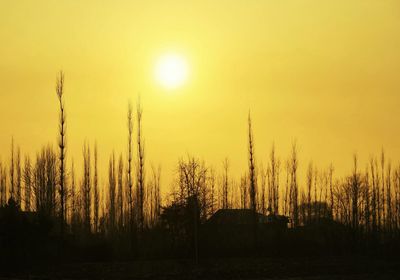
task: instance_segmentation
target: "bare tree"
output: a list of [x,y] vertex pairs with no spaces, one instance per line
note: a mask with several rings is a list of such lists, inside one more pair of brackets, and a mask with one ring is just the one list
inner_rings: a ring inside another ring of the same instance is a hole
[[279,181],[280,163],[278,159],[276,157],[275,149],[275,145],[273,144],[271,149],[270,158],[269,170],[270,172],[269,184],[270,188],[270,198],[271,196],[270,202],[271,212],[276,215],[279,211]]
[[249,169],[249,175],[250,185],[249,189],[250,195],[250,207],[252,211],[256,212],[257,207],[256,204],[256,179],[255,168],[254,149],[254,145],[253,134],[252,130],[250,113],[249,112],[248,119],[248,141]]
[[298,163],[297,156],[297,152],[296,143],[294,142],[292,146],[292,150],[290,162],[290,196],[289,194],[291,207],[290,206],[291,211],[293,226],[296,227],[299,225],[298,199],[298,194],[297,173]]
[[333,185],[333,175],[334,169],[332,164],[330,164],[329,169],[329,184],[330,198],[330,202],[331,216],[333,219],[334,215],[334,209],[335,205],[334,202]]
[[214,214],[215,212],[215,183],[216,179],[215,172],[213,168],[210,168],[209,175],[210,184],[211,192],[211,200],[210,204],[211,210],[211,214]]
[[152,181],[151,186],[152,192],[152,196],[150,200],[151,204],[150,206],[151,210],[150,218],[151,222],[151,226],[157,224],[157,221],[161,213],[161,196],[160,191],[161,171],[161,166],[159,166],[156,169],[153,165],[152,168]]
[[377,209],[379,205],[379,203],[377,203],[377,183],[376,170],[375,166],[376,166],[374,158],[371,158],[370,162],[370,166],[372,185],[371,184],[372,190],[371,206],[372,222],[372,230],[374,235],[377,233],[378,229],[378,213]]
[[94,232],[98,234],[99,218],[99,210],[100,206],[99,204],[100,202],[98,180],[98,158],[97,143],[95,144],[94,153],[94,168],[93,187],[93,196],[94,212]]
[[21,206],[22,196],[22,174],[21,159],[21,155],[20,148],[19,145],[17,149],[16,166],[15,164],[16,176],[15,187],[16,189],[15,200],[19,206]]
[[256,248],[258,239],[257,232],[258,223],[257,216],[257,192],[256,194],[257,186],[256,179],[257,177],[255,168],[254,147],[254,141],[250,113],[249,111],[248,120],[248,152],[249,176],[249,180],[250,208],[253,214],[252,213],[253,241],[254,249]]
[[139,100],[137,107],[137,120],[138,124],[137,133],[137,162],[138,160],[137,167],[137,192],[138,214],[138,218],[139,230],[141,234],[143,232],[144,224],[144,192],[145,192],[144,188],[145,184],[144,179],[145,181],[144,158],[144,146],[142,132],[142,113],[143,113],[141,105]]
[[108,175],[109,183],[109,205],[108,209],[109,215],[109,231],[113,234],[115,230],[116,214],[116,202],[115,204],[116,196],[116,185],[115,164],[115,157],[114,153],[113,153],[109,161],[109,177]]
[[25,156],[24,170],[23,171],[24,177],[23,175],[24,181],[24,186],[25,192],[24,197],[25,207],[25,211],[30,211],[31,209],[31,188],[32,174],[30,158],[27,156]]
[[385,177],[385,156],[384,151],[382,148],[381,155],[381,198],[378,198],[381,200],[382,214],[382,224],[383,228],[385,226],[386,216],[386,210],[385,205],[386,207],[385,198],[385,182],[386,184]]
[[118,169],[117,191],[117,197],[118,217],[118,225],[121,230],[123,227],[123,220],[124,222],[123,215],[123,202],[124,204],[123,196],[124,192],[123,175],[123,168],[124,170],[123,163],[123,162],[122,153],[119,158]]
[[32,192],[35,202],[35,210],[45,216],[54,217],[57,205],[56,204],[56,192],[57,164],[56,166],[57,159],[56,154],[50,146],[42,148],[41,152],[37,154],[33,177]]
[[351,190],[351,198],[352,218],[352,225],[353,229],[357,230],[358,228],[359,222],[358,209],[358,205],[361,186],[361,182],[360,175],[358,172],[358,160],[357,155],[354,155],[353,159],[354,163],[353,169],[353,173],[350,180]]
[[[265,171],[263,166],[262,165],[259,169],[259,174],[261,177],[261,182],[260,186],[261,190],[260,207],[261,212],[265,215],[267,213],[266,200],[267,199],[265,191],[267,179],[270,175],[270,172],[269,167],[267,171]],[[271,210],[269,209],[270,205],[270,202],[268,205],[268,210]],[[269,201],[269,196],[268,199]]]
[[14,153],[14,138],[12,138],[11,143],[11,157],[9,169],[10,179],[10,198],[13,199],[14,199],[15,193],[15,170]]
[[82,190],[83,208],[84,226],[86,233],[90,233],[91,231],[91,207],[92,203],[91,198],[92,193],[91,188],[91,168],[90,149],[89,144],[85,143],[84,145],[83,152],[83,156],[84,160],[83,165],[83,173]]
[[3,166],[2,162],[0,160],[0,206],[2,206],[6,205],[7,197],[7,173],[6,166]]
[[307,173],[307,201],[308,205],[307,214],[307,222],[311,222],[312,216],[311,218],[312,212],[312,201],[311,197],[312,195],[313,177],[313,166],[311,162],[310,162]]
[[71,168],[71,173],[70,178],[71,184],[70,188],[71,196],[70,200],[71,204],[70,206],[71,208],[70,215],[72,230],[75,231],[78,226],[80,214],[80,210],[78,209],[80,204],[78,199],[79,195],[76,184],[75,171],[74,162],[72,159]]
[[248,176],[249,175],[245,174],[241,176],[240,185],[240,190],[241,204],[241,208],[243,209],[247,209],[248,207]]
[[[370,220],[371,213],[370,208],[370,199],[371,201],[370,189],[369,174],[368,167],[367,165],[366,170],[364,176],[364,183],[365,187],[363,192],[364,206],[364,218],[365,228],[365,232],[367,235],[370,234],[371,227]],[[332,218],[336,218],[333,216],[332,214]]]
[[229,189],[229,174],[228,176],[229,170],[229,162],[228,158],[225,158],[224,162],[223,160],[223,168],[222,187],[222,207],[223,209],[227,209],[229,208],[229,204],[228,200],[229,194],[228,187]]
[[392,207],[392,178],[391,167],[391,163],[389,162],[387,166],[386,181],[386,191],[387,195],[386,202],[386,213],[387,211],[386,218],[386,228],[390,235],[392,234],[393,226],[393,221],[392,214],[393,216]]
[[66,196],[65,179],[65,153],[66,145],[65,136],[66,138],[65,123],[66,119],[65,114],[65,108],[63,99],[64,89],[64,72],[60,71],[56,81],[56,93],[58,98],[59,104],[59,137],[58,141],[59,153],[59,186],[60,208],[61,230],[62,235],[64,232],[64,225],[66,221],[65,215],[66,211],[66,200],[67,194]]
[[133,125],[133,119],[132,106],[130,102],[129,101],[128,108],[127,118],[128,136],[128,158],[127,163],[128,161],[127,172],[127,177],[128,197],[129,219],[129,227],[130,233],[132,236],[133,231],[134,223],[133,225],[134,219],[133,194],[133,190],[132,169],[132,157]]

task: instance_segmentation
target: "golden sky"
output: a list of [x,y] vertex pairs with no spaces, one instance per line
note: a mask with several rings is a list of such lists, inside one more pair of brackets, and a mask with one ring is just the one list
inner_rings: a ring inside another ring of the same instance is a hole
[[[92,143],[97,140],[100,156],[101,169],[106,169],[108,157],[113,149],[118,153],[126,151],[126,112],[129,98],[135,103],[140,93],[144,110],[144,128],[147,164],[162,164],[164,184],[169,182],[179,157],[192,154],[219,168],[224,158],[229,156],[232,173],[238,176],[247,165],[247,112],[251,109],[254,126],[256,156],[258,161],[266,161],[271,145],[275,141],[278,154],[283,160],[287,157],[292,141],[296,138],[299,147],[300,169],[305,169],[311,159],[322,168],[332,162],[340,175],[350,168],[352,154],[357,151],[363,164],[383,147],[394,161],[400,159],[400,1],[263,1],[259,0],[167,1],[80,1],[0,0],[0,153],[3,160],[8,159],[11,137],[21,146],[23,153],[34,154],[43,144],[56,142],[58,109],[55,91],[55,76],[61,68],[65,73],[65,96],[67,115],[68,149],[69,164],[73,155],[78,165],[82,158],[82,146],[85,139]],[[177,90],[166,90],[155,81],[154,68],[160,56],[173,52],[186,58],[189,69],[187,82]]]

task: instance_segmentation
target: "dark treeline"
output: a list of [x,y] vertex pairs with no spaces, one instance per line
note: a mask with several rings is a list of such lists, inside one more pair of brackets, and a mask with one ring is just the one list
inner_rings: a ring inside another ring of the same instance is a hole
[[[208,226],[209,219],[220,209],[248,209],[251,213],[249,224],[250,235],[242,234],[242,244],[252,244],[245,248],[239,247],[235,254],[246,252],[261,254],[284,254],[372,252],[391,253],[397,250],[400,239],[400,165],[393,166],[382,151],[380,157],[372,157],[367,165],[361,167],[355,154],[353,158],[353,167],[349,174],[341,178],[335,176],[333,165],[321,170],[312,163],[308,163],[305,184],[300,184],[298,172],[299,163],[296,143],[292,147],[291,153],[287,160],[282,160],[277,156],[273,145],[267,158],[257,154],[250,113],[248,119],[248,167],[238,181],[230,174],[228,158],[224,159],[217,170],[200,159],[190,156],[178,160],[175,179],[169,192],[161,197],[161,167],[146,165],[146,152],[142,130],[143,112],[139,101],[135,111],[129,103],[126,120],[126,154],[110,154],[108,161],[108,179],[104,182],[99,181],[97,145],[83,144],[82,153],[82,170],[75,170],[74,161],[67,163],[66,108],[64,102],[64,74],[60,73],[56,82],[56,91],[59,104],[59,134],[56,148],[46,145],[32,158],[27,155],[22,157],[20,148],[12,138],[9,160],[0,162],[0,252],[3,261],[15,260],[19,264],[36,259],[50,259],[56,257],[63,257],[75,259],[117,259],[141,257],[159,257],[216,255],[223,254],[223,249],[216,249],[211,240],[218,237],[220,230]],[[269,217],[288,217],[289,227],[275,235],[259,226],[259,214]],[[234,254],[229,249],[225,253]]]

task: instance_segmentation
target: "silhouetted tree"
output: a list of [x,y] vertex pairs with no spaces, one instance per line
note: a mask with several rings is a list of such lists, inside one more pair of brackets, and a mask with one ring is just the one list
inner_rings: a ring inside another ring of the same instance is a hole
[[210,200],[211,214],[214,214],[215,212],[215,204],[216,200],[215,193],[215,180],[216,182],[215,174],[215,170],[212,168],[211,167],[209,171],[210,189]]
[[57,205],[56,204],[56,191],[57,169],[57,158],[55,153],[51,147],[47,145],[47,147],[42,148],[41,152],[37,154],[35,166],[34,171],[32,188],[35,202],[35,210],[45,216],[50,217],[54,217]]
[[3,166],[2,162],[0,160],[0,206],[2,206],[6,205],[7,199],[7,173],[6,166]]
[[64,73],[60,70],[56,83],[56,93],[58,98],[59,104],[59,137],[58,141],[59,153],[59,187],[60,209],[61,229],[61,233],[64,234],[64,225],[66,221],[65,215],[66,211],[66,201],[67,195],[65,183],[65,155],[66,143],[65,136],[66,138],[65,124],[66,120],[65,113],[65,107],[63,99],[64,89]]
[[250,198],[250,209],[255,212],[256,212],[257,207],[256,202],[256,177],[255,168],[254,149],[254,145],[253,134],[252,130],[250,113],[249,112],[248,121],[248,141],[249,169],[249,178],[250,184],[249,188]]
[[122,153],[119,158],[118,169],[117,191],[117,195],[118,217],[118,224],[120,231],[123,227],[123,220],[124,222],[123,215],[123,202],[124,204],[123,196],[124,192],[123,175],[123,170],[124,172]]
[[264,215],[267,213],[266,200],[268,200],[268,209],[270,212],[270,205],[272,204],[269,196],[267,198],[265,190],[266,189],[267,177],[269,182],[270,173],[270,169],[268,167],[267,171],[265,171],[263,166],[262,165],[259,169],[259,174],[261,178],[260,183],[261,194],[260,201],[260,210]]
[[132,168],[132,158],[133,124],[133,119],[132,106],[130,102],[128,105],[127,121],[128,133],[128,156],[127,165],[128,163],[127,170],[127,178],[128,200],[128,204],[129,222],[128,220],[129,225],[129,229],[131,237],[133,237],[134,218],[133,195],[133,191]]
[[299,225],[298,199],[298,193],[297,172],[298,164],[296,143],[293,143],[292,148],[292,150],[290,162],[290,195],[289,193],[290,201],[290,208],[292,219],[293,226],[296,227]]
[[108,182],[109,192],[109,204],[108,209],[109,219],[109,231],[113,234],[115,230],[116,216],[116,185],[115,164],[115,157],[114,153],[113,153],[109,161],[109,172],[108,176],[109,184]]
[[311,222],[312,202],[311,196],[312,196],[313,177],[313,166],[311,162],[310,162],[307,173],[307,201],[308,205],[307,214],[307,218],[306,220],[308,223]]
[[70,201],[71,203],[71,222],[72,232],[76,232],[79,225],[81,214],[80,208],[81,202],[79,198],[80,196],[79,190],[77,190],[74,161],[72,159],[71,168],[71,173],[70,177],[71,185],[71,197]]
[[224,158],[226,159],[223,162],[223,167],[222,186],[222,208],[225,209],[229,208],[228,198],[229,196],[229,190],[228,192],[229,184],[229,179],[228,175],[229,171],[229,162],[228,158]]
[[289,215],[290,209],[290,188],[289,182],[290,174],[290,163],[288,159],[286,162],[285,168],[286,170],[286,178],[284,198],[283,212],[285,216]]
[[15,169],[14,150],[14,138],[12,138],[11,143],[11,157],[9,169],[10,179],[10,196],[13,200],[14,199],[15,193]]
[[278,214],[279,210],[279,188],[280,166],[280,161],[276,157],[275,149],[275,145],[273,144],[271,149],[270,156],[270,162],[269,166],[270,172],[270,178],[269,183],[271,191],[271,210],[274,214]]
[[352,217],[352,226],[354,230],[358,229],[359,222],[358,207],[360,193],[361,185],[361,180],[360,175],[358,172],[358,160],[357,155],[354,155],[354,161],[353,172],[352,176],[350,180],[351,188],[351,197]]
[[153,226],[158,223],[158,219],[160,215],[161,211],[161,200],[160,189],[161,171],[161,167],[156,168],[152,165],[152,178],[150,184],[149,190],[151,190],[151,195],[149,199],[149,206],[150,210],[149,219],[149,226]]
[[249,111],[248,120],[248,152],[249,160],[248,158],[249,170],[249,180],[250,208],[252,212],[252,218],[253,236],[253,241],[254,249],[256,249],[257,243],[257,230],[258,225],[257,215],[256,210],[257,212],[257,199],[256,188],[257,190],[256,179],[257,177],[255,168],[254,149],[254,143],[252,127],[250,113]]
[[378,229],[377,208],[379,204],[377,206],[377,181],[375,163],[376,162],[372,157],[370,161],[371,181],[372,193],[371,204],[372,224],[372,230],[374,235],[377,233]]
[[100,202],[100,198],[98,180],[98,157],[97,144],[96,142],[94,149],[94,167],[93,188],[93,200],[94,212],[93,210],[94,215],[94,219],[93,224],[94,222],[94,232],[98,234],[99,218]]
[[31,188],[32,174],[30,158],[27,156],[25,156],[25,160],[23,174],[25,194],[24,193],[25,211],[30,211],[31,209]]
[[20,147],[18,146],[17,150],[15,168],[16,173],[15,188],[16,188],[15,199],[16,202],[19,207],[21,206],[22,196],[21,198],[22,192],[22,175],[21,160],[21,156]]
[[137,126],[138,124],[137,133],[137,162],[138,160],[137,167],[137,192],[138,214],[138,220],[139,230],[141,234],[143,232],[144,222],[144,192],[145,192],[144,188],[145,184],[144,155],[144,146],[142,132],[142,113],[143,113],[141,105],[139,100],[137,107]]
[[91,178],[91,164],[90,149],[89,144],[85,143],[83,150],[83,159],[84,157],[83,166],[83,170],[82,189],[81,187],[82,193],[82,198],[83,212],[84,224],[85,232],[90,234],[91,230],[91,210],[92,202],[91,197],[92,193]]
[[241,206],[242,209],[246,209],[249,208],[248,205],[248,192],[249,185],[248,181],[248,176],[249,175],[245,174],[241,177],[240,186]]
[[386,195],[387,193],[386,202],[386,229],[389,233],[390,236],[392,233],[393,227],[392,222],[393,224],[392,217],[393,213],[392,210],[392,182],[391,163],[389,162],[387,166],[386,181]]
[[333,181],[333,175],[334,169],[332,164],[330,164],[329,169],[329,185],[330,197],[330,201],[331,217],[334,217],[334,206],[335,208],[334,199],[334,194],[333,188],[334,190]]

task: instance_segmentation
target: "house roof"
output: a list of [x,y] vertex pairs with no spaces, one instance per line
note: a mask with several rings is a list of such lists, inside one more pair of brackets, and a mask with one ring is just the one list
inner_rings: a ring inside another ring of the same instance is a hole
[[[254,212],[250,209],[220,209],[210,217],[207,223],[211,224],[228,225],[249,225],[253,223],[254,216]],[[260,213],[256,213],[256,218],[259,224],[260,223],[288,222],[288,218],[284,216],[274,215],[269,215],[267,216]]]

